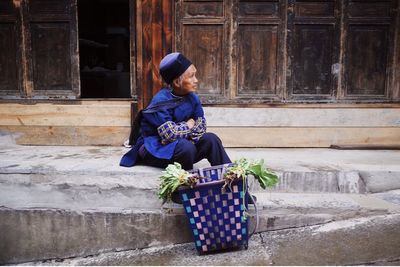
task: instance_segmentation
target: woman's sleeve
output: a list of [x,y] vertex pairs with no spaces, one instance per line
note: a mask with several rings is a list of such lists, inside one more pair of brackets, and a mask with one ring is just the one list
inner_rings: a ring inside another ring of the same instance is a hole
[[178,123],[173,122],[172,115],[169,110],[162,110],[152,113],[144,113],[143,115],[146,119],[153,127],[157,129],[157,132],[160,137],[163,144],[169,143],[177,139],[182,138],[189,138],[190,134],[190,130],[186,122],[182,122]]
[[206,133],[207,126],[206,125],[206,121],[204,117],[198,117],[195,122],[195,124],[193,128],[191,130],[191,140],[195,143],[197,143],[204,133]]
[[166,144],[176,140],[180,138],[184,138],[186,139],[190,136],[191,132],[191,131],[187,123],[185,122],[176,123],[172,121],[166,121],[166,122],[158,127],[157,130],[158,133],[161,138],[161,143]]
[[195,143],[197,143],[202,136],[206,131],[207,126],[206,125],[206,120],[204,116],[204,111],[199,98],[196,94],[193,94],[194,102],[195,103],[194,114],[195,125],[194,126],[191,130],[191,140]]

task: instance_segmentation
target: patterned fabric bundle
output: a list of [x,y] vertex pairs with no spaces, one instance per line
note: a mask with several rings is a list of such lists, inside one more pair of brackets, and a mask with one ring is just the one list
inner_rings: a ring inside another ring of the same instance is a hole
[[195,144],[199,140],[206,131],[207,127],[206,126],[206,119],[203,117],[198,117],[196,121],[194,126],[191,130],[191,139]]
[[202,177],[208,177],[205,179],[200,179],[199,184],[193,188],[185,187],[179,189],[179,193],[181,197],[185,211],[189,220],[196,248],[200,254],[223,249],[243,247],[247,248],[248,244],[248,224],[245,215],[245,210],[247,210],[247,201],[245,201],[245,197],[247,185],[243,185],[243,180],[235,180],[229,188],[223,189],[224,181],[221,180],[222,176],[227,165],[223,165],[204,169],[197,169],[191,173],[196,173]]
[[180,138],[190,139],[194,143],[196,143],[206,131],[206,121],[204,117],[200,117],[196,119],[194,127],[191,130],[186,122],[176,123],[172,121],[168,121],[164,123],[157,128],[158,133],[161,138],[161,144],[167,144],[176,140]]

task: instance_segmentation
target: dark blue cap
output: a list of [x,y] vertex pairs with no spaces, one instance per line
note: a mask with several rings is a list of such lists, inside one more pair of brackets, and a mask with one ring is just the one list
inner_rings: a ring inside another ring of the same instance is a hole
[[160,73],[162,77],[167,84],[171,84],[173,80],[177,78],[183,74],[189,67],[193,63],[180,53],[179,52],[175,52],[167,55],[161,60],[160,65]]

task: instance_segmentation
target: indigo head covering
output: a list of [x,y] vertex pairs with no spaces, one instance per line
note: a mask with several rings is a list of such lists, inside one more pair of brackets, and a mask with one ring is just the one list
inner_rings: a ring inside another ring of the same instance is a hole
[[176,52],[167,55],[161,60],[160,65],[160,73],[162,77],[167,84],[171,84],[173,80],[177,78],[183,74],[189,67],[193,63],[180,53]]

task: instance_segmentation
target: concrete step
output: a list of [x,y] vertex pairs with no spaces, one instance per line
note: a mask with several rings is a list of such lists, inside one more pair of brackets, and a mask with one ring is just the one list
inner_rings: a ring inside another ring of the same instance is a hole
[[23,265],[203,265],[279,265],[284,266],[297,265],[396,265],[400,260],[400,213],[391,215],[384,215],[330,222],[322,225],[308,226],[291,229],[263,232],[252,237],[250,241],[248,250],[241,250],[201,256],[197,256],[194,245],[190,243],[156,247],[118,252],[103,253],[84,258],[80,257],[62,260],[53,260],[34,262],[29,262]]
[[[192,238],[186,216],[181,205],[175,204],[169,204],[159,208],[136,208],[136,203],[117,197],[105,205],[106,200],[88,202],[80,200],[84,195],[66,201],[62,206],[58,206],[61,202],[51,202],[52,194],[46,195],[42,192],[44,198],[51,197],[40,202],[31,197],[31,204],[24,207],[20,204],[14,206],[10,203],[0,209],[0,236],[3,241],[0,245],[0,263],[16,263],[42,259],[63,258],[92,255],[108,251],[136,249],[150,247],[157,245],[167,245],[190,242]],[[323,224],[337,220],[369,216],[400,213],[400,205],[393,203],[400,200],[400,192],[397,197],[391,196],[395,201],[389,202],[373,195],[347,194],[316,194],[282,193],[257,193],[260,222],[257,232],[294,228],[312,225]],[[250,207],[250,230],[255,228],[255,211]],[[10,188],[8,198],[12,199],[12,193],[23,194],[14,188]],[[110,194],[102,194],[104,199],[115,198]],[[40,207],[41,203],[47,203],[46,207]],[[121,203],[129,204],[125,206]]]
[[[181,206],[172,204],[162,206],[156,194],[160,169],[143,166],[124,168],[118,166],[119,159],[126,149],[114,147],[36,147],[10,146],[0,148],[0,241],[0,264],[92,255],[112,251],[139,249],[157,246],[168,246],[192,241],[186,217]],[[265,159],[268,166],[281,176],[281,183],[274,189],[262,190],[255,183],[249,187],[258,199],[260,218],[259,232],[287,229],[323,224],[338,220],[399,213],[400,197],[398,178],[400,171],[398,163],[400,153],[396,151],[356,151],[352,154],[347,151],[321,150],[258,150],[230,149],[229,153],[233,159],[244,158]],[[202,161],[195,167],[207,167],[207,163]],[[251,217],[250,230],[255,225]]]
[[[243,157],[251,159],[264,159],[268,167],[275,171],[280,177],[280,183],[271,191],[282,192],[311,192],[350,193],[381,192],[400,189],[400,164],[400,151],[343,151],[324,149],[227,149],[233,160]],[[0,147],[0,183],[44,184],[55,185],[65,184],[67,186],[79,185],[96,186],[100,188],[112,188],[121,187],[156,190],[158,185],[158,179],[161,169],[144,166],[136,166],[132,168],[123,168],[118,165],[120,158],[127,150],[126,148],[114,147],[66,147],[14,146]],[[196,168],[209,166],[208,162],[204,160],[195,165]],[[262,191],[256,184],[252,191]],[[12,175],[12,178],[4,175]]]
[[[88,175],[70,173],[70,174],[15,174],[3,174],[0,174],[0,205],[12,208],[50,208],[80,210],[88,210],[95,209],[106,211],[115,212],[122,211],[126,209],[158,209],[162,206],[157,194],[159,181],[156,174],[146,177],[139,175],[136,176],[124,175],[115,176],[115,174],[106,176],[95,174],[86,174]],[[298,190],[278,190],[272,189],[262,190],[256,181],[251,182],[249,189],[250,192],[255,194],[262,193],[287,193],[287,191],[294,195],[298,193],[305,194],[318,194],[322,195],[327,193],[331,195],[342,193],[338,190],[333,192],[319,191],[314,187],[315,191],[310,190],[307,185],[306,180],[300,180]],[[321,173],[321,178],[316,180],[324,180]],[[323,182],[319,182],[322,185],[314,184],[322,187]],[[295,180],[291,181],[295,186]],[[300,187],[306,188],[303,191]]]

